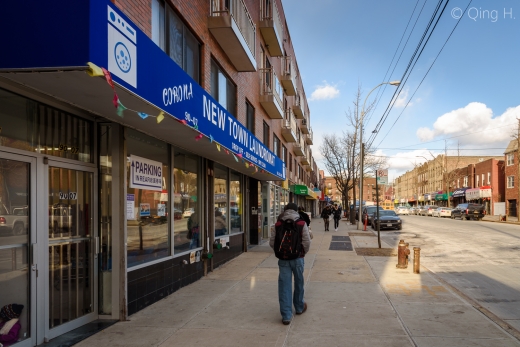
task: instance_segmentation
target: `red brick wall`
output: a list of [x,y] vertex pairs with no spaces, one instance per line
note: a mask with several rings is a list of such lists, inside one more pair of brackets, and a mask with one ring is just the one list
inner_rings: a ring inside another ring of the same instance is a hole
[[[514,151],[514,164],[507,167],[507,154],[503,157],[506,164],[504,171],[505,171],[505,195],[506,207],[508,214],[510,208],[509,204],[509,200],[515,200],[518,207],[518,185],[519,184],[518,179],[519,179],[518,172],[518,153]],[[514,188],[507,188],[507,176],[515,176]]]

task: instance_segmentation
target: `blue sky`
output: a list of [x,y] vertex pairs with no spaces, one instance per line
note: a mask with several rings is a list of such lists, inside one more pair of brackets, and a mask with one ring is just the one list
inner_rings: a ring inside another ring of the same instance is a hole
[[[436,62],[418,90],[416,89],[455,25],[461,13],[471,0],[451,0],[401,93],[397,102],[374,141],[378,154],[389,156],[390,180],[424,160],[415,156],[443,153],[446,138],[449,149],[454,150],[459,142],[462,155],[502,155],[520,116],[520,3],[516,0],[473,0]],[[365,0],[282,0],[289,28],[311,113],[311,123],[314,133],[313,152],[318,160],[322,135],[348,129],[345,113],[352,104],[359,82],[362,86],[363,97],[383,79],[416,4],[416,9],[390,70],[392,70],[424,3],[424,7],[393,74],[384,80],[400,80],[438,1],[432,0],[403,0],[387,1]],[[365,122],[366,138],[371,133],[391,99],[395,87],[387,86],[376,110]],[[377,89],[370,97],[368,103],[376,98]],[[408,107],[404,107],[416,90]]]

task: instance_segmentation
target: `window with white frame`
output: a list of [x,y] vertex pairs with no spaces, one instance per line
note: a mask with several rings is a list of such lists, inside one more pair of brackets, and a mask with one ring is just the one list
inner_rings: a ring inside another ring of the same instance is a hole
[[487,184],[491,184],[491,174],[489,171],[487,174]]
[[463,180],[463,186],[466,187],[468,186],[468,176],[465,176]]
[[507,154],[507,166],[510,166],[514,164],[514,153],[510,153],[512,154]]
[[485,174],[482,174],[481,177],[481,184],[484,185],[485,183]]
[[514,188],[514,176],[508,176],[507,179],[507,188]]
[[476,187],[479,187],[479,177],[481,176],[477,175],[476,176]]

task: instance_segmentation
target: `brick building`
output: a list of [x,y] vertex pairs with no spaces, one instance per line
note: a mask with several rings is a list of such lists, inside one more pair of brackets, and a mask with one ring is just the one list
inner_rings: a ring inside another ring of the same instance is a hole
[[121,320],[200,278],[268,237],[278,215],[290,200],[315,213],[319,177],[311,146],[313,142],[310,111],[281,0],[95,0],[15,1],[4,3],[0,15],[3,53],[0,57],[0,206],[3,213],[18,214],[24,218],[11,230],[17,238],[3,238],[1,257],[12,252],[12,269],[0,275],[0,295],[6,303],[15,302],[26,306],[22,319],[21,346],[35,346],[101,317]]
[[518,167],[518,140],[511,140],[504,154],[505,169],[504,170],[505,191],[506,213],[509,217],[510,216],[518,217],[518,212],[519,190],[518,186],[519,182]]

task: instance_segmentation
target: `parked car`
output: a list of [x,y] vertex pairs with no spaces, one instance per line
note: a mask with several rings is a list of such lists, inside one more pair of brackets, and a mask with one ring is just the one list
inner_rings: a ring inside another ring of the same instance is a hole
[[458,205],[451,212],[451,219],[459,218],[462,220],[466,220],[475,219],[480,221],[486,214],[485,210],[485,206],[483,204],[467,203],[463,203]]
[[[363,215],[362,213],[363,219],[363,223],[364,221],[365,216],[368,216],[367,226],[368,225],[372,223],[372,219],[375,214],[375,213],[377,210],[377,206],[367,206],[363,208]],[[379,207],[379,211],[385,211],[380,205]]]
[[410,213],[410,209],[406,207],[402,206],[398,206],[395,211],[397,215],[409,215]]
[[420,208],[419,206],[415,206],[411,208],[410,209],[410,215],[417,215]]
[[384,210],[379,212],[379,220],[376,215],[372,220],[371,226],[375,230],[377,230],[377,226],[379,223],[380,230],[390,228],[400,230],[402,230],[402,221],[398,215],[394,211],[388,210]]
[[0,204],[0,230],[3,234],[4,231],[13,235],[18,235],[27,234],[28,218],[28,206],[18,206],[12,207],[10,212],[4,204]]
[[423,216],[432,216],[433,211],[439,207],[435,205],[426,205],[422,207],[419,214]]
[[183,215],[182,213],[183,218],[189,218],[194,212],[194,208],[188,208],[184,210]]
[[447,217],[451,217],[451,211],[453,210],[452,208],[444,207],[440,207],[438,208],[432,212],[432,217],[440,217],[438,218]]

